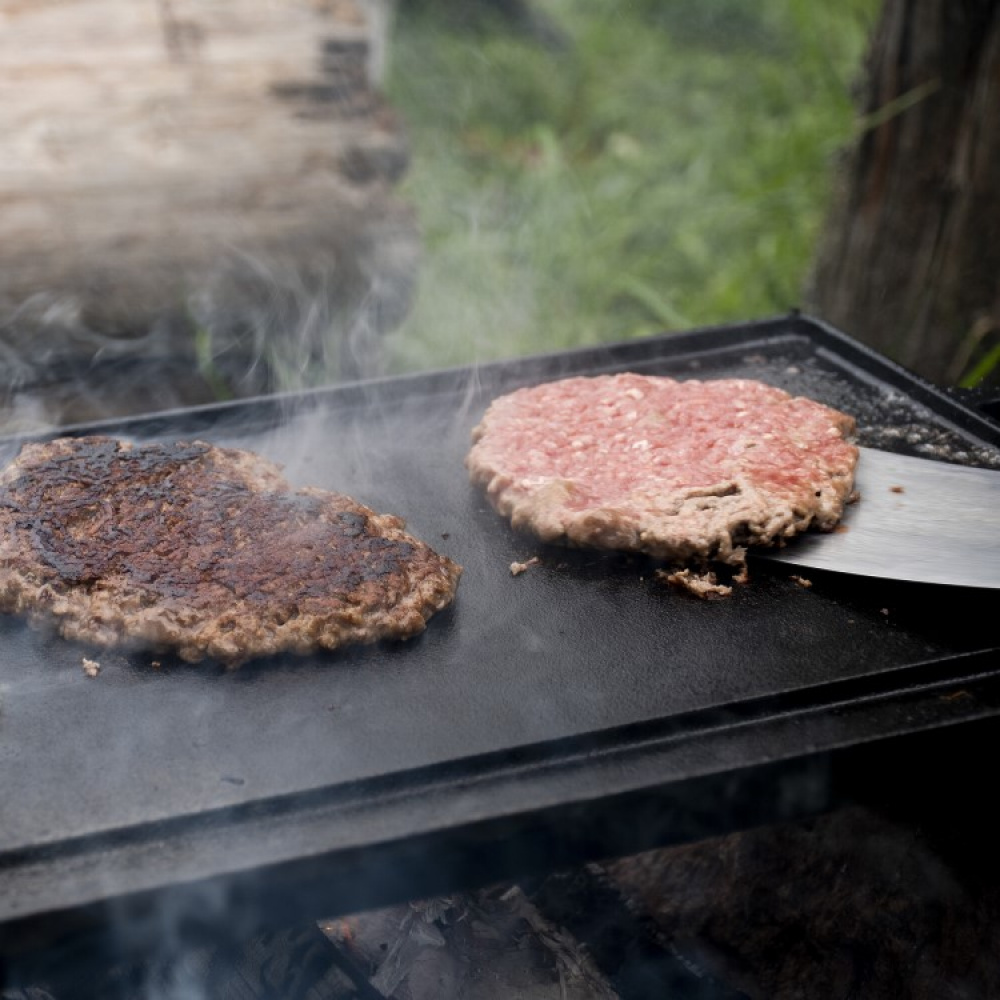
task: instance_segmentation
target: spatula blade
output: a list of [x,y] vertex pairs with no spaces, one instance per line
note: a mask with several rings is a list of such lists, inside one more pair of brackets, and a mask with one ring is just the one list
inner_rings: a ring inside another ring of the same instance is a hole
[[986,470],[862,448],[856,475],[856,487],[862,498],[847,508],[840,527],[832,533],[805,533],[780,549],[756,550],[759,556],[800,566],[865,576],[939,584],[1000,589],[1000,471]]

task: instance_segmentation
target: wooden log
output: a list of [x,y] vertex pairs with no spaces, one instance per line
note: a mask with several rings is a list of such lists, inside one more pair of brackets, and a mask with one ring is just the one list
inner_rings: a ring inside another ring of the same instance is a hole
[[407,145],[401,128],[370,79],[382,49],[358,0],[0,0],[0,349],[9,365],[37,374],[40,363],[117,355],[214,357],[231,381],[256,390],[251,369],[302,373],[314,367],[314,381],[372,366],[377,336],[405,315],[415,279],[418,241],[412,213],[391,191],[407,166]]

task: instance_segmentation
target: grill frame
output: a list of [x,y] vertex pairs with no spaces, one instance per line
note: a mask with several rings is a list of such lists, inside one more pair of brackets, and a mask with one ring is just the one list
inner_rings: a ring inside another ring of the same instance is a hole
[[[920,586],[859,583],[846,592],[841,581],[822,579],[817,588],[834,610],[810,622],[818,629],[855,611],[866,624],[845,657],[869,657],[884,631],[873,611],[882,599],[900,611],[904,625],[887,624],[885,635],[900,644],[896,661],[782,684],[605,726],[588,723],[550,739],[512,737],[493,749],[456,754],[288,793],[238,796],[222,785],[217,804],[195,801],[190,811],[85,829],[0,842],[0,954],[28,965],[55,947],[92,948],[111,934],[117,949],[145,949],[160,937],[165,921],[195,937],[224,933],[237,938],[308,915],[327,916],[752,825],[816,813],[835,804],[838,755],[882,741],[1000,715],[1000,656],[987,631],[935,642],[920,656],[905,616],[922,598]],[[848,388],[931,414],[956,454],[988,456],[1000,447],[1000,425],[817,320],[795,315],[488,365],[229,403],[65,429],[59,433],[115,433],[140,439],[261,433],[308,413],[377,412],[394,401],[455,408],[467,426],[494,394],[544,378],[637,367],[693,376],[718,373],[718,360],[750,377],[779,375],[784,355],[841,373]],[[559,554],[546,550],[552,573],[537,584],[558,589],[570,578],[585,589],[613,580],[631,602],[641,593],[640,620],[649,614],[649,590],[638,590],[633,562],[567,554],[568,569],[558,569]],[[512,536],[479,501],[457,466],[453,490],[440,502],[466,504],[463,524],[481,528],[490,559],[509,552],[509,562],[535,550],[531,542]],[[779,570],[758,570],[743,612],[748,618],[779,603],[795,604],[783,626],[818,607],[816,594],[798,593]],[[465,626],[460,608],[430,622],[431,641],[391,652],[396,670],[420,672]],[[461,561],[480,544],[476,537],[438,542],[436,517],[422,515],[423,538]],[[14,775],[4,750],[4,718],[20,708],[16,690],[0,710],[0,768],[17,789],[30,786],[32,773]],[[978,598],[972,593],[941,597],[965,629]],[[492,598],[532,580],[534,571],[517,580],[491,577]],[[29,635],[26,649],[59,658],[58,644],[37,645]],[[680,605],[695,625],[716,609]],[[194,675],[169,671],[165,684],[187,684]],[[467,570],[458,594],[479,586]],[[410,505],[402,498],[393,510],[408,517]],[[0,446],[10,454],[20,441],[8,438]],[[222,913],[242,916],[220,929]],[[366,663],[382,657],[377,650],[363,654]],[[396,427],[388,417],[374,434]]]

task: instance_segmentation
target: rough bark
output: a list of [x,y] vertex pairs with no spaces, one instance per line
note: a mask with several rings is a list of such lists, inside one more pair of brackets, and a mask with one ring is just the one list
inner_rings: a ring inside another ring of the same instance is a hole
[[934,381],[953,381],[1000,322],[1000,0],[886,0],[872,41],[860,97],[862,131],[844,166],[843,185],[829,219],[814,270],[809,297],[813,311]]
[[0,0],[0,299],[0,351],[11,379],[31,380],[43,366],[62,360],[79,368],[93,358],[195,356],[223,367],[236,383],[266,365],[298,375],[311,366],[334,376],[343,365],[369,366],[373,339],[405,314],[413,285],[418,243],[413,213],[391,193],[407,162],[406,136],[371,82],[381,46],[374,44],[364,3],[381,10],[378,0]]

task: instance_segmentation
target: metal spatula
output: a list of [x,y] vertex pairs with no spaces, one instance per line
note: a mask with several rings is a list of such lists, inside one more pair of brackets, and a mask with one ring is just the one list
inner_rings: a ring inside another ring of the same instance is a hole
[[1000,589],[1000,473],[862,448],[856,474],[856,487],[862,499],[847,507],[840,528],[829,534],[809,532],[789,542],[784,549],[755,550],[758,556],[805,567],[899,580]]

